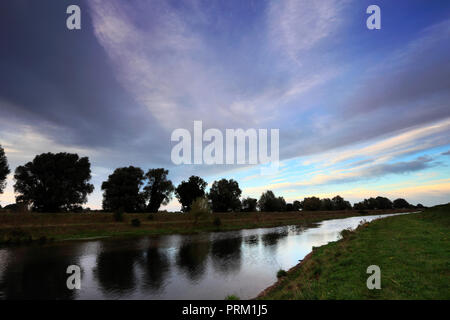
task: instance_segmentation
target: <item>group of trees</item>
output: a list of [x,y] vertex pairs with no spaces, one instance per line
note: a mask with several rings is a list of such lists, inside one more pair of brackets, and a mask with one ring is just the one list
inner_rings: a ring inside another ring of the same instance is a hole
[[349,201],[344,200],[341,196],[337,195],[331,199],[327,198],[322,199],[315,197],[311,197],[305,198],[301,203],[300,201],[300,206],[303,210],[310,211],[325,210],[323,211],[342,210],[351,210],[352,207]]
[[[362,201],[354,204],[354,209],[361,210],[385,209],[401,209],[414,207],[405,200],[406,199],[399,198],[393,201],[385,197],[379,197],[366,199]],[[422,207],[424,206],[418,203],[417,207]]]
[[[206,193],[207,182],[197,176],[192,176],[186,181],[182,181],[176,188],[168,178],[168,170],[162,168],[150,169],[145,173],[141,168],[130,166],[116,169],[101,186],[103,193],[103,210],[108,211],[141,212],[157,212],[161,205],[166,205],[174,194],[182,206],[182,212],[189,212],[195,200],[200,199],[215,212],[253,212],[257,210],[267,212],[289,211],[340,210],[348,210],[352,209],[351,203],[336,195],[333,199],[326,198],[308,197],[301,201],[287,203],[283,197],[276,197],[274,193],[269,190],[263,193],[259,200],[249,197],[241,199],[242,192],[237,181],[230,179],[222,179],[214,182]],[[80,158],[77,154],[63,153],[45,153],[37,156],[30,162],[16,168],[14,176],[15,180],[14,190],[18,195],[16,199],[18,203],[30,205],[34,211],[44,212],[78,211],[87,200],[87,195],[93,192],[94,186],[89,183],[91,176],[90,162],[87,157]],[[403,199],[397,199],[392,202],[388,199],[383,197],[366,199],[354,205],[354,209],[362,210],[371,209],[410,208],[409,203]],[[0,147],[0,194],[5,186],[6,177],[10,172],[4,150]]]

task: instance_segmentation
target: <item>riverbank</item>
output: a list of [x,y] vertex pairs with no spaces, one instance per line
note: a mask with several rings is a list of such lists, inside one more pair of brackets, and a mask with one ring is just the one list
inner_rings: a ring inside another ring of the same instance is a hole
[[[147,214],[124,214],[124,222],[115,222],[112,214],[106,213],[0,213],[0,244],[12,244],[17,243],[76,240],[104,237],[118,237],[169,234],[183,234],[213,231],[222,231],[290,225],[307,225],[325,220],[375,214],[387,214],[397,212],[404,212],[409,210],[369,210],[362,214],[355,210],[346,211],[277,212],[265,213],[215,213],[206,219],[195,222],[193,217],[188,214],[167,213]],[[132,221],[139,218],[140,226],[133,226]]]
[[[362,225],[354,231],[343,233],[344,238],[315,249],[299,264],[290,270],[287,275],[259,295],[258,299],[282,300],[293,299],[450,299],[450,239],[450,204],[429,208],[423,212],[385,218]],[[381,290],[367,290],[366,282],[369,275],[366,271],[369,265],[378,265],[381,270]]]

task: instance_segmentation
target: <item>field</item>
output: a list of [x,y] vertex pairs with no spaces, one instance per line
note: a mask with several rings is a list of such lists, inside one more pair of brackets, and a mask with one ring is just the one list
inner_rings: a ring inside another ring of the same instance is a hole
[[[450,299],[450,203],[409,215],[390,217],[361,225],[354,231],[343,232],[343,239],[315,249],[304,261],[289,271],[287,276],[261,294],[259,299]],[[381,271],[381,289],[369,290],[365,284],[370,275],[365,272],[369,265],[378,265]]]
[[[170,213],[144,214],[124,214],[124,222],[116,222],[112,214],[108,213],[0,213],[0,243],[18,243],[36,241],[85,239],[94,237],[127,236],[158,234],[187,233],[195,233],[204,231],[229,230],[264,227],[272,227],[284,225],[304,225],[328,219],[343,218],[362,214],[355,210],[347,211],[284,212],[259,213],[216,213],[195,223],[194,219],[190,214]],[[398,212],[402,210],[369,210],[366,214],[377,214]],[[139,219],[142,224],[138,227],[132,226],[132,219]],[[217,220],[221,220],[218,226]]]

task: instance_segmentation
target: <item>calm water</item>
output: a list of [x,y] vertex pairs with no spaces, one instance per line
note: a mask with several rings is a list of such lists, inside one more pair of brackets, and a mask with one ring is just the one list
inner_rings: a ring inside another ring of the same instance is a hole
[[[312,246],[320,246],[339,238],[339,232],[346,228],[354,228],[363,220],[370,221],[377,218],[391,215],[344,218],[325,221],[309,228],[290,226],[188,235],[155,236],[135,239],[117,240],[110,239],[8,248],[0,249],[0,299],[21,299],[25,298],[38,299],[224,299],[227,295],[234,294],[243,299],[252,298],[275,281],[278,269],[289,269],[312,250]],[[70,291],[66,287],[66,267],[73,264],[81,266],[82,272],[81,290]]]

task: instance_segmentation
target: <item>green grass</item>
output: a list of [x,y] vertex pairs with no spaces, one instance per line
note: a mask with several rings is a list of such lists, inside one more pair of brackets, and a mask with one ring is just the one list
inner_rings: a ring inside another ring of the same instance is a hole
[[[260,299],[446,299],[450,299],[450,204],[434,207],[420,213],[385,218],[360,226],[355,232],[346,232],[343,239],[315,249],[310,257],[297,267],[292,269],[280,283],[267,291]],[[365,272],[370,265],[378,265],[381,270],[381,290],[369,290],[365,284],[370,275]]]

